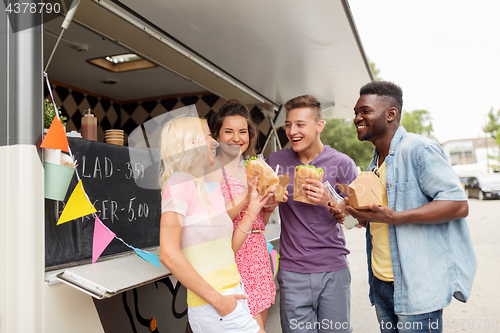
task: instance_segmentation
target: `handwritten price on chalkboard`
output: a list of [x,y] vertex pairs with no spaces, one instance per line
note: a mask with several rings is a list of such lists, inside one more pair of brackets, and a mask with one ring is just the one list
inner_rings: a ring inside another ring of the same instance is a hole
[[147,203],[141,204],[138,205],[137,212],[137,217],[136,215],[136,211],[134,210],[133,203],[136,198],[135,197],[130,199],[129,204],[128,212],[129,216],[128,221],[132,221],[138,218],[144,217],[148,217],[149,213],[149,207]]
[[126,179],[130,179],[133,178],[135,179],[144,178],[144,167],[141,163],[135,162],[133,168],[130,162],[128,162],[126,163],[128,171],[129,172],[128,175],[125,175]]

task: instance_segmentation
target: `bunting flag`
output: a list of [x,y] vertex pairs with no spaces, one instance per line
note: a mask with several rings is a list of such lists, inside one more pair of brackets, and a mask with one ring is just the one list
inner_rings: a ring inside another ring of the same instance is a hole
[[156,265],[157,267],[161,267],[160,265],[159,256],[156,254],[147,252],[133,247],[134,251],[143,259],[147,261],[152,264]]
[[83,186],[81,179],[76,186],[67,202],[65,207],[57,223],[57,225],[64,223],[83,216],[96,212],[96,210],[92,204],[89,200],[85,192]]
[[95,220],[94,232],[93,239],[92,264],[94,264],[109,244],[109,243],[115,238],[116,234],[109,230],[96,215]]
[[60,149],[63,151],[68,152],[68,147],[69,143],[63,126],[60,119],[58,117],[54,117],[54,119],[49,129],[49,130],[45,136],[43,141],[40,146],[43,148]]
[[273,249],[270,253],[272,262],[273,270],[274,270],[273,275],[274,279],[275,278],[278,270],[279,260],[280,255],[279,255],[277,251]]
[[268,240],[267,245],[267,249],[269,254],[271,254],[271,250],[272,251],[274,247]]

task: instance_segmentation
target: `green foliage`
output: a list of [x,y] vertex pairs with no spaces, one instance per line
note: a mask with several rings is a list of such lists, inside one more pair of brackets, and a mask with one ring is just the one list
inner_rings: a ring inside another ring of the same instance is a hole
[[[48,129],[52,123],[53,120],[56,115],[53,103],[47,99],[45,99],[44,102],[44,128]],[[62,114],[60,108],[58,108],[59,116],[63,126],[66,126],[66,123],[67,117],[62,116]]]
[[358,140],[356,129],[352,120],[342,119],[327,119],[325,127],[321,135],[321,139],[323,143],[332,147],[341,152],[346,154],[354,160],[357,166],[360,166],[364,171],[373,157],[374,147],[372,143],[366,141],[362,142]]
[[498,144],[500,144],[499,138],[498,134],[500,133],[500,108],[495,115],[493,108],[491,108],[487,116],[487,123],[483,130],[486,133],[490,133],[492,137],[496,139]]
[[[490,133],[492,137],[496,139],[496,142],[500,148],[500,108],[495,114],[492,107],[487,115],[487,121],[486,126],[482,129],[486,133]],[[497,161],[493,167],[493,168],[498,171],[500,170],[500,154],[495,155],[488,155],[488,158]]]
[[435,140],[433,133],[432,119],[429,112],[425,110],[415,110],[410,112],[404,111],[401,120],[401,124],[407,131],[425,136]]
[[379,75],[380,71],[381,70],[377,69],[375,63],[371,62],[370,61],[370,66],[374,79],[374,80],[379,81],[383,80]]

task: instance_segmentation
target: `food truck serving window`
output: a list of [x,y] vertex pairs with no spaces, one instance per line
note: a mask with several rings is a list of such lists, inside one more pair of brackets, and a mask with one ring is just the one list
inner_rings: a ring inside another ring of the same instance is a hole
[[[63,209],[78,209],[78,207],[69,207],[68,202],[79,181],[75,172],[64,201],[46,200],[45,222],[46,226],[46,262],[47,280],[58,278],[83,290],[95,297],[100,298],[163,277],[170,272],[164,267],[159,268],[138,256],[134,250],[147,250],[154,255],[158,254],[160,219],[160,191],[157,184],[159,172],[153,150],[138,149],[73,138],[69,138],[70,147],[77,164],[77,172],[80,177],[88,199],[98,212],[57,225]],[[91,265],[96,223],[101,223],[115,235],[103,252],[98,262]]]

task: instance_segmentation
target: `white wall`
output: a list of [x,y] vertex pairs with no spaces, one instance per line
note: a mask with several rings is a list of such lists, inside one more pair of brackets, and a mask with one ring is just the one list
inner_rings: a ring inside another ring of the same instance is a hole
[[43,314],[44,258],[44,208],[43,181],[44,175],[37,149],[34,145],[18,145],[0,146],[0,173],[1,177],[0,206],[0,333],[31,332],[42,332]]

